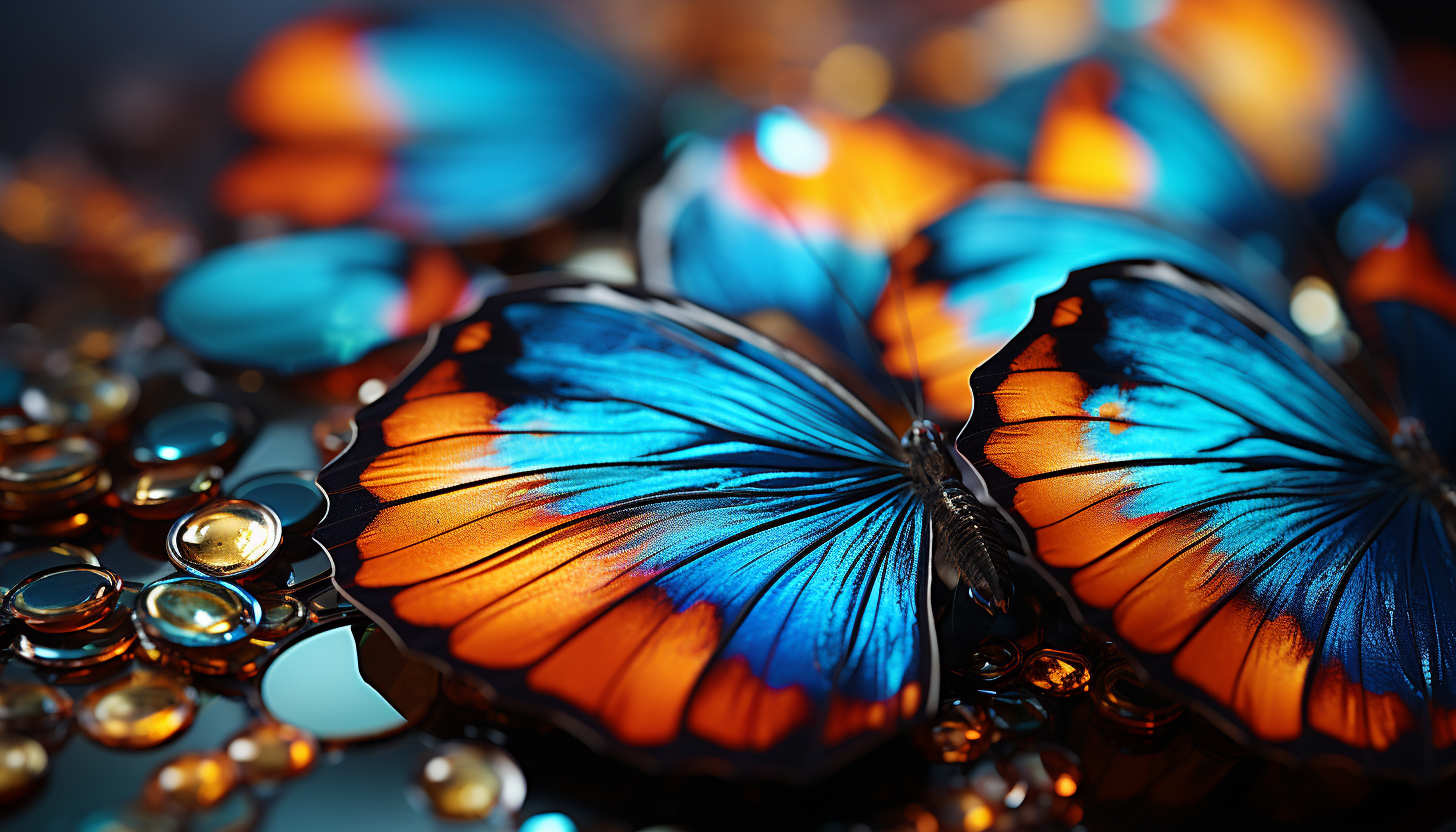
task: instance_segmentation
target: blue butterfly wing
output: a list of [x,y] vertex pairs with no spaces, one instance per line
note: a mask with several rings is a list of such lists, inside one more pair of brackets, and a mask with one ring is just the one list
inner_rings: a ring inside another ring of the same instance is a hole
[[1425,770],[1450,756],[1456,640],[1449,625],[1456,598],[1448,509],[1430,498],[1435,489],[1398,462],[1382,427],[1309,352],[1259,309],[1216,285],[1155,264],[1116,264],[1077,272],[1066,285],[1042,298],[1028,327],[971,378],[977,407],[957,442],[1000,503],[1012,513],[1039,558],[1064,580],[1093,623],[1117,634],[1154,670],[1191,688],[1264,740],[1305,749],[1352,748]]
[[960,420],[969,414],[971,401],[965,380],[979,364],[1004,346],[1030,318],[1036,298],[1061,286],[1071,271],[1120,259],[1160,259],[1200,273],[1242,293],[1283,322],[1287,321],[1288,282],[1255,250],[1211,229],[1186,226],[1131,212],[1052,199],[1024,186],[992,185],[922,232],[899,262],[914,344],[895,323],[902,296],[898,290],[884,292],[874,313],[877,332],[886,334],[886,364],[898,375],[909,378],[911,365],[909,351],[913,350],[929,403],[937,412]]
[[435,349],[380,400],[360,411],[356,442],[319,476],[331,506],[316,536],[332,553],[338,585],[412,647],[442,658],[517,702],[567,715],[629,753],[661,759],[702,756],[803,777],[919,715],[936,699],[936,649],[927,622],[929,537],[927,509],[912,490],[896,439],[871,413],[814,368],[750,332],[698,308],[623,294],[600,286],[542,288],[489,298],[471,319],[441,329]]

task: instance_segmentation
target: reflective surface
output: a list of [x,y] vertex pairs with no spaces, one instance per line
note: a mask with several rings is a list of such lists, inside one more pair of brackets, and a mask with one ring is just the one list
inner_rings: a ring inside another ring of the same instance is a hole
[[222,499],[211,502],[194,512],[180,518],[171,530],[167,543],[169,558],[180,568],[206,577],[229,578],[244,576],[261,568],[281,542],[282,524],[272,510],[255,502],[237,499]]
[[325,507],[324,495],[315,483],[311,472],[277,472],[262,475],[249,480],[232,489],[229,496],[253,501],[268,507],[279,517],[285,535],[296,533],[308,534],[323,515]]
[[218,493],[223,475],[221,467],[204,464],[183,463],[147,469],[133,474],[117,485],[114,492],[123,509],[133,517],[149,519],[171,519],[197,507]]
[[46,684],[34,683],[10,682],[0,684],[0,733],[24,734],[46,740],[60,734],[59,739],[64,739],[64,723],[71,718],[73,710],[73,699],[63,690]]
[[141,465],[162,464],[184,460],[204,461],[217,459],[227,455],[236,445],[240,434],[240,427],[231,409],[225,405],[213,402],[202,402],[178,406],[153,417],[138,433],[133,441],[132,458]]
[[18,583],[26,578],[52,567],[81,565],[100,566],[100,561],[92,551],[67,543],[57,543],[50,546],[24,549],[0,555],[0,598]]
[[88,737],[104,745],[121,748],[148,748],[167,741],[190,725],[196,713],[196,692],[188,685],[171,676],[153,671],[137,670],[126,676],[91,691],[78,704],[76,715],[77,724]]
[[59,375],[41,377],[21,393],[21,405],[27,416],[37,422],[47,424],[77,424],[92,428],[105,426],[124,418],[135,406],[139,392],[137,380],[128,373],[97,365],[77,364]]
[[77,668],[93,666],[126,653],[138,639],[131,612],[137,591],[124,587],[116,605],[106,617],[85,629],[63,633],[22,632],[16,637],[15,648],[18,657],[29,663],[51,668]]
[[525,796],[525,782],[513,760],[498,748],[466,743],[451,743],[442,746],[424,760],[414,777],[414,783],[428,808],[435,814],[446,819],[464,821],[485,819],[497,813],[510,814],[520,808]]
[[115,607],[122,588],[121,579],[113,573],[98,566],[63,566],[52,568],[26,579],[13,588],[5,600],[5,612],[39,632],[56,633],[80,630],[102,621]]
[[244,590],[228,583],[198,578],[183,577],[160,580],[149,585],[141,591],[136,608],[136,621],[148,637],[181,647],[216,647],[240,641],[253,633],[263,613],[259,602]]
[[1092,678],[1092,672],[1086,658],[1078,654],[1048,649],[1043,649],[1027,657],[1023,674],[1028,683],[1052,696],[1067,696],[1086,691]]
[[228,741],[225,747],[228,755],[239,767],[243,781],[250,783],[280,781],[302,776],[310,771],[318,761],[320,750],[317,740],[309,733],[294,726],[269,720],[261,720],[249,724],[244,730]]

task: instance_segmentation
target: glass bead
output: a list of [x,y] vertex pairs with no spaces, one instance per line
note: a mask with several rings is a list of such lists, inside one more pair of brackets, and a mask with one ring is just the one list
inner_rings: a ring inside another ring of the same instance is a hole
[[1009,676],[1019,667],[1021,659],[1020,650],[1014,642],[1000,637],[987,637],[977,647],[961,665],[968,674],[984,682],[997,682]]
[[222,802],[237,786],[241,778],[238,766],[227,753],[217,750],[183,753],[165,763],[152,772],[142,789],[143,806],[153,809],[175,809],[189,812],[211,808]]
[[243,780],[248,783],[273,782],[296,778],[309,772],[316,765],[320,752],[319,743],[313,735],[292,725],[269,720],[259,720],[248,725],[225,745],[226,752],[239,767]]
[[18,413],[0,414],[0,447],[16,449],[55,439],[64,434],[61,426],[37,423]]
[[1044,648],[1026,658],[1023,674],[1025,681],[1047,694],[1054,696],[1068,696],[1083,692],[1087,689],[1092,677],[1092,672],[1085,657],[1078,654]]
[[137,631],[133,621],[132,610],[137,593],[135,589],[123,587],[117,604],[109,614],[99,622],[82,630],[65,633],[42,633],[31,631],[23,631],[16,635],[15,648],[18,657],[32,664],[54,669],[70,669],[91,667],[126,654],[137,640]]
[[121,578],[100,566],[55,566],[20,582],[5,598],[4,609],[6,614],[22,622],[34,631],[46,633],[72,632],[84,629],[100,622],[115,608],[122,588]]
[[0,555],[0,598],[7,594],[14,586],[30,576],[54,567],[83,565],[100,566],[100,560],[89,550],[67,543],[58,543],[49,546],[25,549]]
[[1012,690],[999,693],[987,697],[983,703],[995,731],[1011,734],[1028,734],[1044,730],[1050,724],[1050,716],[1045,705],[1033,694],[1027,691]]
[[0,733],[21,734],[34,737],[45,742],[60,733],[73,712],[73,700],[64,690],[41,683],[0,682]]
[[302,602],[289,595],[265,595],[258,598],[263,611],[255,632],[258,637],[274,639],[280,638],[296,630],[308,620],[308,613]]
[[169,675],[138,669],[126,676],[89,692],[81,701],[77,709],[76,721],[81,730],[96,742],[110,747],[136,749],[154,747],[177,735],[191,724],[196,712],[196,692],[188,685]]
[[1121,728],[1142,733],[1154,733],[1176,721],[1184,712],[1183,703],[1157,693],[1125,662],[1120,661],[1104,668],[1092,685],[1092,701],[1099,715]]
[[499,811],[506,814],[513,813],[524,803],[525,782],[519,768],[507,753],[498,748],[468,743],[449,743],[439,748],[422,763],[415,776],[415,783],[427,806],[437,816],[453,820],[482,820]]
[[0,519],[16,521],[43,515],[52,516],[74,509],[109,489],[111,482],[110,475],[101,468],[102,450],[98,444],[84,437],[67,437],[37,445],[9,455],[0,466]]
[[133,517],[141,519],[172,519],[199,506],[217,495],[224,473],[220,467],[206,464],[183,463],[142,470],[132,475],[116,486],[114,492],[123,510]]
[[251,501],[235,499],[219,499],[179,518],[169,533],[167,544],[169,559],[182,570],[213,578],[237,578],[259,570],[277,549],[282,537],[282,524],[270,508]]
[[931,761],[946,763],[965,763],[982,755],[990,746],[992,732],[988,716],[980,706],[969,700],[949,700],[943,704],[934,721],[921,729],[917,737],[918,745]]
[[41,378],[22,392],[20,402],[22,409],[35,422],[54,425],[77,424],[90,428],[101,428],[119,421],[128,415],[136,404],[139,394],[139,385],[134,377],[124,372],[91,364],[75,364],[59,375]]
[[42,744],[33,738],[16,734],[0,734],[0,806],[18,800],[33,791],[45,777],[49,768],[49,756]]
[[152,418],[134,437],[131,455],[136,463],[144,465],[166,464],[186,460],[197,462],[212,461],[226,457],[237,447],[241,432],[237,418],[229,406],[214,402],[198,402],[172,408]]
[[324,494],[315,483],[312,474],[308,472],[275,472],[252,478],[233,489],[230,496],[253,501],[271,508],[282,523],[284,535],[301,534],[308,535],[322,517],[326,507]]
[[135,612],[138,625],[149,638],[180,647],[218,647],[243,640],[252,634],[262,616],[262,607],[251,594],[233,584],[199,578],[181,577],[164,579],[151,583],[141,590]]

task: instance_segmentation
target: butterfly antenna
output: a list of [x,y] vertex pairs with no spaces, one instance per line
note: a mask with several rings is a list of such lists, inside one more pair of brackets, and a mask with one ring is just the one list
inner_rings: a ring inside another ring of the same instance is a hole
[[823,257],[784,205],[778,199],[772,199],[772,205],[829,281],[837,296],[844,304],[857,323],[861,336],[873,355],[876,365],[882,369],[906,410],[915,418],[919,418],[921,411],[914,404],[903,388],[900,380],[886,369],[882,349],[871,333],[868,321],[860,313],[844,288],[835,271]]

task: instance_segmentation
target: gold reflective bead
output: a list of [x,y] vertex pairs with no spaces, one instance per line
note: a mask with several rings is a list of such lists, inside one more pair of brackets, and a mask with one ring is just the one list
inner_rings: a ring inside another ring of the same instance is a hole
[[431,810],[438,816],[453,820],[479,820],[489,817],[499,806],[510,812],[518,808],[524,798],[525,784],[513,760],[500,749],[466,743],[452,743],[441,747],[422,764],[416,775],[415,782]]
[[239,766],[243,781],[249,783],[281,781],[302,776],[313,768],[319,757],[319,744],[312,734],[290,725],[270,720],[252,722],[225,745],[227,755]]
[[213,578],[237,578],[259,570],[277,549],[282,537],[282,525],[277,515],[265,506],[248,500],[220,499],[209,503],[189,514],[182,516],[171,529],[167,542],[168,555],[174,564],[187,571]]
[[49,769],[49,756],[41,743],[32,738],[16,734],[0,734],[0,805],[17,800],[27,795],[40,784]]
[[217,805],[235,789],[240,780],[240,773],[234,760],[222,751],[185,752],[154,770],[144,786],[142,794],[144,805],[152,809],[174,808],[189,811],[206,809]]
[[224,472],[219,466],[190,464],[185,463],[139,471],[115,487],[114,493],[123,510],[132,516],[141,519],[171,519],[197,507],[218,494]]
[[123,678],[93,690],[82,699],[77,710],[76,722],[85,734],[100,744],[112,747],[136,749],[157,746],[184,730],[192,723],[196,708],[196,693],[191,687],[170,676],[148,671],[138,670]]
[[1043,649],[1027,657],[1023,673],[1026,681],[1043,692],[1055,696],[1068,696],[1087,690],[1092,677],[1091,669],[1086,659],[1078,654],[1048,649]]
[[261,607],[253,596],[237,586],[224,582],[191,577],[160,579],[140,591],[135,616],[137,623],[149,638],[182,647],[217,647],[241,641],[252,634],[262,614]]

